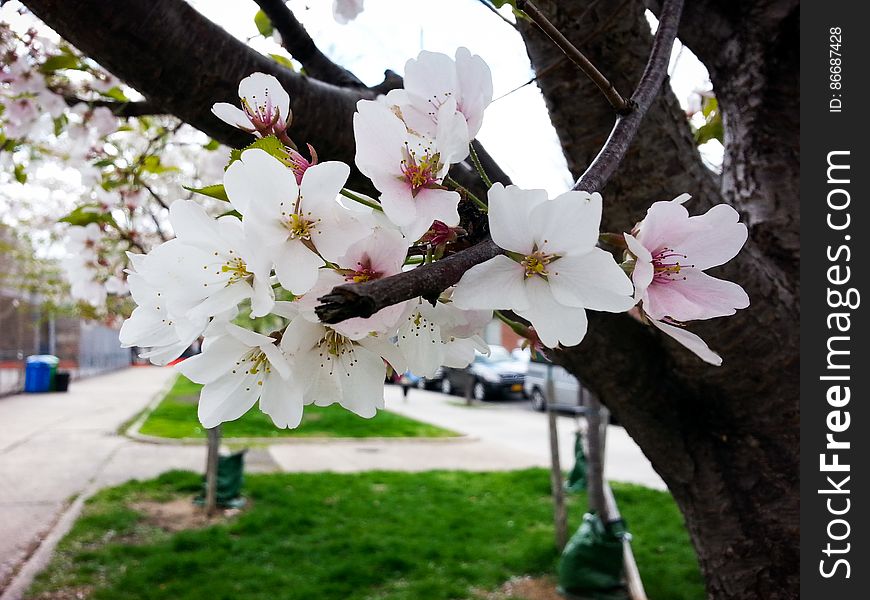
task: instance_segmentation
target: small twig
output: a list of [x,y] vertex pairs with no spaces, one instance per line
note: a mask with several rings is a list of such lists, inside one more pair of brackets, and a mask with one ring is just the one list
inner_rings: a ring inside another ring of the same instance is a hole
[[488,189],[492,187],[493,183],[487,174],[478,156],[473,143],[469,145],[469,152],[471,160],[482,180]]
[[618,114],[628,114],[632,108],[631,104],[617,91],[612,83],[587,59],[585,55],[564,36],[530,0],[518,0],[517,5],[519,9],[526,13],[559,48],[569,58],[577,65],[602,92],[608,101]]
[[65,95],[63,97],[67,105],[71,107],[81,103],[87,104],[91,109],[101,107],[109,108],[115,116],[122,117],[136,117],[163,114],[167,112],[155,104],[148,101],[134,101],[124,102],[104,100],[100,99],[94,100],[83,99],[75,96]]
[[448,175],[444,180],[444,183],[453,188],[466,198],[470,200],[485,213],[488,211],[488,206],[478,197],[454,179]]
[[537,71],[535,75],[525,82],[503,94],[493,99],[493,103],[506,97],[536,82],[551,71],[563,64],[568,59],[563,54],[561,56],[546,66]]
[[343,188],[339,191],[341,195],[353,201],[378,211],[384,211],[380,204],[367,200],[359,195],[346,189],[347,188]]
[[165,210],[169,210],[169,205],[145,182],[137,175],[135,177],[135,182],[144,187],[151,197]]
[[489,10],[499,17],[502,21],[511,27],[516,29],[516,25],[509,20],[501,14],[495,6],[488,0],[478,0],[479,3],[483,5]]
[[609,179],[623,159],[638,130],[640,123],[664,84],[674,42],[676,37],[684,0],[665,0],[660,15],[659,26],[656,32],[648,61],[631,99],[636,108],[630,114],[618,117],[607,141],[586,171],[582,174],[574,186],[575,190],[590,192],[600,190]]
[[352,73],[343,67],[335,63],[322,53],[303,26],[287,6],[284,0],[254,0],[270,20],[273,27],[281,34],[282,45],[289,53],[305,67],[306,73],[315,78],[341,87],[360,88],[366,88],[365,84]]
[[168,239],[163,229],[157,216],[150,205],[147,209],[147,211],[153,222],[155,226],[158,237],[164,242]]
[[512,182],[510,178],[484,147],[478,139],[473,139],[471,144],[481,163],[491,180],[499,182],[505,185],[510,185]]

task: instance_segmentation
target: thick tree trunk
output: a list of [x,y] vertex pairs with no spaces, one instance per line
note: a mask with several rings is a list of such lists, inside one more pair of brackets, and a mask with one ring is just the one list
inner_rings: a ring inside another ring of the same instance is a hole
[[[676,344],[623,315],[590,314],[590,330],[582,346],[553,354],[555,359],[580,376],[625,425],[667,483],[684,514],[704,572],[711,599],[781,599],[798,597],[798,396],[797,99],[796,0],[692,0],[687,7],[680,35],[708,66],[725,115],[727,158],[721,179],[703,168],[675,99],[667,91],[656,101],[623,165],[605,189],[605,230],[624,231],[640,219],[651,202],[689,191],[696,196],[689,208],[698,213],[723,200],[738,208],[750,225],[750,239],[743,253],[719,273],[743,284],[754,304],[736,316],[693,326],[726,360],[722,368],[706,366]],[[372,92],[336,87],[290,72],[232,38],[180,0],[126,3],[123,12],[107,0],[24,0],[29,7],[63,36],[144,94],[151,101],[226,143],[243,144],[248,138],[224,127],[208,112],[212,101],[234,101],[237,82],[254,70],[275,73],[293,97],[295,138],[313,143],[324,157],[353,162],[353,141],[350,122],[356,100]],[[539,0],[539,7],[627,94],[634,88],[649,50],[649,32],[638,0],[598,0],[582,3]],[[569,164],[576,176],[586,168],[605,140],[614,116],[602,96],[536,30],[524,23],[523,34]]]
[[[720,369],[706,366],[685,351],[629,319],[595,314],[587,338],[580,347],[555,353],[555,358],[588,383],[619,418],[668,484],[685,517],[712,599],[795,598],[798,594],[798,411],[797,134],[797,63],[787,58],[796,44],[797,14],[781,7],[761,20],[759,8],[737,15],[756,22],[742,30],[720,23],[722,39],[711,38],[703,20],[718,7],[692,2],[680,34],[688,29],[698,38],[725,115],[727,156],[721,183],[701,165],[675,97],[666,89],[647,117],[628,157],[605,189],[605,228],[621,232],[630,228],[652,201],[670,198],[687,191],[696,196],[688,208],[696,213],[724,200],[739,209],[750,226],[750,240],[741,256],[721,272],[747,288],[754,306],[734,317],[693,326],[726,360]],[[543,0],[537,4],[613,80],[620,91],[628,93],[636,82],[651,39],[641,3],[614,0],[580,4]],[[612,119],[611,110],[599,93],[569,62],[547,73],[538,80],[573,173],[580,174],[598,151]],[[535,27],[527,24],[522,30],[532,62],[540,73],[560,55]],[[739,39],[726,39],[741,30]]]

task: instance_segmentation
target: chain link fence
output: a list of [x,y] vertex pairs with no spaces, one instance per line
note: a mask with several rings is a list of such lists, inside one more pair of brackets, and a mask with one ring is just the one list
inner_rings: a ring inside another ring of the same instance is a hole
[[73,378],[86,377],[128,366],[131,362],[131,351],[120,347],[117,329],[73,317],[47,315],[41,312],[37,304],[0,291],[0,396],[20,392],[24,383],[24,366],[26,357],[35,354],[54,354],[60,359],[59,369],[71,372]]

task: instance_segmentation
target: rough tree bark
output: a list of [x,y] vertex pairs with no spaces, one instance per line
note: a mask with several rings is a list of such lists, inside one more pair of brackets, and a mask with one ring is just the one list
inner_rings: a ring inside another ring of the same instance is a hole
[[[650,203],[688,191],[696,195],[690,210],[701,211],[723,200],[737,207],[750,225],[750,239],[744,252],[720,273],[746,286],[754,305],[734,317],[694,327],[726,360],[720,369],[708,367],[670,341],[625,316],[590,314],[589,334],[581,347],[556,352],[554,358],[586,381],[632,434],[669,486],[685,516],[706,580],[711,599],[794,598],[798,593],[798,386],[797,107],[797,2],[793,0],[695,0],[688,5],[680,36],[709,67],[725,117],[727,158],[722,178],[714,177],[701,165],[677,102],[667,91],[656,101],[618,174],[605,189],[605,229],[624,231],[640,218]],[[128,3],[122,12],[106,0],[24,0],[31,9],[68,40],[170,112],[226,143],[241,145],[249,138],[224,127],[208,112],[212,101],[235,101],[237,81],[256,69],[275,74],[293,97],[294,136],[313,143],[323,156],[353,162],[350,120],[356,100],[374,93],[370,90],[341,88],[292,73],[246,47],[179,0]],[[626,94],[633,89],[648,53],[650,36],[639,0],[594,0],[587,3],[540,1],[537,5]],[[524,24],[522,31],[554,124],[573,173],[581,174],[604,142],[614,117],[604,98],[533,28]]]
[[[674,96],[665,90],[648,115],[629,154],[605,190],[605,227],[622,232],[639,219],[650,202],[688,191],[695,196],[689,210],[700,211],[723,200],[740,210],[750,227],[750,239],[743,254],[720,272],[745,286],[754,304],[736,316],[695,327],[724,358],[724,367],[714,369],[626,319],[597,314],[581,347],[556,353],[555,358],[585,380],[620,419],[666,481],[683,511],[698,554],[711,598],[793,598],[798,596],[798,332],[798,154],[797,3],[735,3],[689,2],[680,32],[682,39],[707,63],[726,122],[726,160],[720,181],[702,167]],[[543,1],[538,5],[622,90],[632,89],[650,38],[640,3],[604,0],[586,4]],[[613,112],[595,88],[565,62],[538,80],[572,172],[579,174],[591,162],[608,131]],[[539,69],[560,58],[550,42],[531,25],[521,29],[533,64]]]

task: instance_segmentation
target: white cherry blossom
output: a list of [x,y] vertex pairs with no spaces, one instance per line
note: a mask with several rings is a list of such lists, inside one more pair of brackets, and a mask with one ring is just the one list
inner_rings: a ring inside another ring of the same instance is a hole
[[[127,280],[132,296],[137,305],[129,318],[125,320],[118,335],[123,348],[136,346],[147,349],[139,356],[150,359],[154,364],[164,365],[178,358],[203,332],[208,322],[206,316],[196,319],[180,318],[169,311],[164,294],[148,283],[142,275],[132,270],[128,275]],[[142,258],[147,261],[147,257]]]
[[569,346],[578,345],[585,335],[587,326],[586,309],[613,312],[625,312],[635,304],[631,282],[610,254],[596,247],[599,232],[602,204],[600,195],[571,191],[549,201],[544,190],[523,190],[515,186],[505,187],[497,183],[489,191],[489,223],[493,241],[511,255],[501,255],[473,267],[462,276],[452,297],[456,306],[467,309],[510,309],[531,322],[544,345],[553,347],[559,344]]
[[473,361],[475,350],[485,354],[490,348],[479,334],[492,317],[492,310],[478,310],[468,311],[457,308],[447,299],[437,302],[435,306],[424,300],[416,299],[398,329],[397,344],[407,361],[408,369],[417,376],[432,377],[438,368],[442,366],[463,368]]
[[242,109],[225,102],[213,104],[212,112],[223,121],[246,132],[254,133],[261,137],[273,134],[279,137],[284,137],[292,119],[289,95],[274,76],[256,72],[240,81],[238,93],[240,98]]
[[726,263],[736,255],[745,243],[748,233],[746,226],[739,222],[739,214],[730,206],[722,204],[713,207],[704,214],[690,217],[683,205],[691,196],[683,194],[673,200],[656,202],[650,207],[645,218],[634,229],[632,234],[624,234],[628,250],[636,261],[632,276],[635,288],[635,298],[641,302],[640,307],[653,325],[711,364],[721,365],[722,358],[710,349],[702,339],[684,328],[683,322],[733,315],[737,310],[749,307],[749,297],[740,285],[707,275],[704,270]]
[[454,157],[467,150],[464,121],[451,106],[442,106],[441,111],[444,118],[440,119],[435,136],[431,138],[410,132],[404,122],[387,106],[379,102],[362,100],[357,105],[358,112],[354,116],[354,131],[356,142],[356,163],[361,172],[371,179],[376,188],[381,192],[380,201],[386,216],[401,229],[406,236],[415,240],[425,233],[436,219],[451,227],[459,224],[459,217],[457,208],[460,198],[458,193],[447,189],[442,182]]
[[290,363],[278,347],[274,338],[256,333],[233,324],[227,324],[212,336],[205,339],[202,353],[180,363],[179,370],[192,381],[203,384],[198,410],[199,419],[204,427],[209,428],[241,417],[259,401],[261,410],[271,417],[276,426],[283,428],[295,428],[300,424],[303,410],[301,390],[291,377]]
[[241,159],[230,165],[224,177],[225,188],[232,204],[244,217],[244,230],[248,238],[258,240],[269,263],[274,264],[277,277],[282,286],[297,295],[306,293],[317,281],[318,271],[328,261],[336,261],[351,244],[367,235],[369,231],[365,224],[339,203],[336,198],[347,180],[350,170],[344,163],[331,161],[311,166],[306,169],[299,187],[293,171],[263,150],[252,149],[244,152]]
[[216,315],[237,306],[242,300],[251,299],[252,316],[263,316],[270,311],[274,303],[274,295],[269,278],[269,265],[257,242],[245,237],[241,221],[230,215],[213,220],[197,202],[178,200],[170,206],[170,221],[178,238],[162,244],[149,253],[149,260],[140,272],[166,295],[169,308],[174,314],[194,319]]
[[358,340],[352,340],[328,326],[300,317],[292,320],[283,334],[280,346],[292,360],[295,379],[303,386],[303,403],[325,406],[337,403],[346,409],[366,418],[372,418],[384,405],[384,382],[386,374],[385,359],[396,372],[405,372],[405,361],[397,347],[383,335],[370,335]]
[[384,98],[387,103],[396,106],[409,128],[424,135],[433,136],[444,113],[440,109],[449,104],[453,110],[462,115],[465,126],[463,135],[467,149],[453,158],[460,161],[468,154],[467,145],[477,134],[481,127],[485,109],[492,102],[493,90],[491,71],[485,61],[479,55],[472,55],[466,47],[456,49],[455,60],[443,53],[424,51],[406,63],[403,89],[393,90]]

